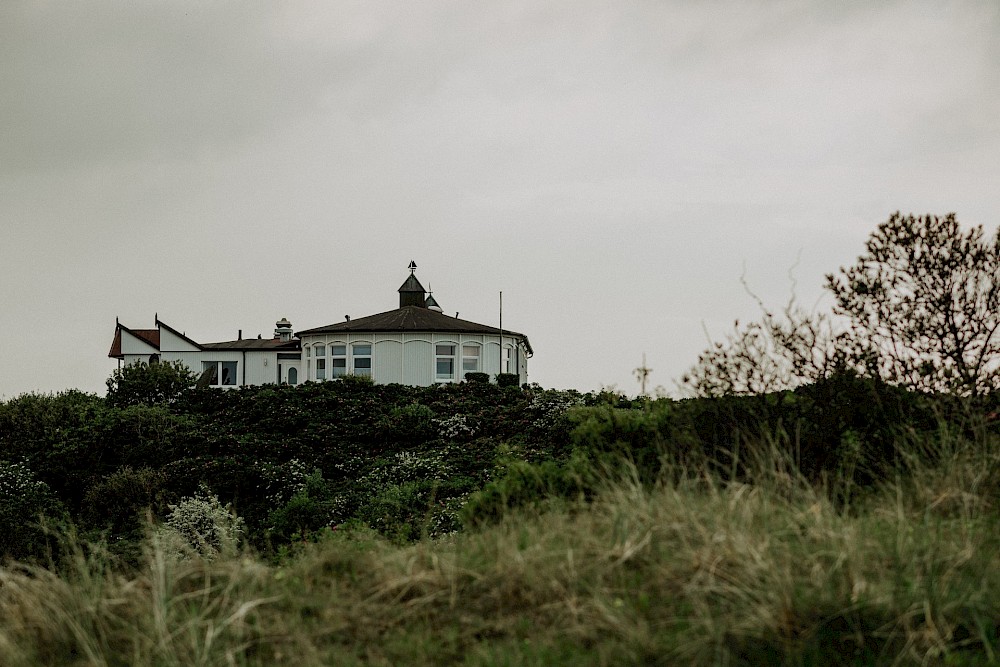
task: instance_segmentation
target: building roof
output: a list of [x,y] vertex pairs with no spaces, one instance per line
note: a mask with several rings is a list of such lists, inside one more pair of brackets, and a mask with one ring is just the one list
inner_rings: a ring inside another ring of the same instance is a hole
[[397,291],[400,292],[418,292],[422,294],[426,292],[422,285],[412,272]]
[[177,336],[187,341],[200,350],[278,350],[290,352],[296,352],[300,350],[299,340],[282,340],[275,338],[262,339],[254,338],[212,343],[198,343],[157,318],[158,329],[131,329],[119,323],[116,327],[115,336],[108,356],[115,358],[124,358],[121,343],[122,330],[141,339],[159,350],[160,346],[160,327],[168,330]]
[[[499,335],[500,331],[498,328],[452,317],[425,307],[412,305],[369,316],[297,332],[296,336],[354,332],[438,332]],[[531,355],[532,351],[527,338],[524,334],[504,329],[505,334],[521,338]]]
[[121,348],[121,332],[124,331],[137,337],[143,340],[157,349],[159,349],[160,339],[159,329],[131,329],[117,323],[114,339],[110,350],[108,356],[114,358],[121,358],[124,356]]
[[293,352],[300,350],[299,340],[284,341],[276,338],[264,339],[255,339],[251,338],[222,342],[201,344],[200,347],[205,350],[280,350]]

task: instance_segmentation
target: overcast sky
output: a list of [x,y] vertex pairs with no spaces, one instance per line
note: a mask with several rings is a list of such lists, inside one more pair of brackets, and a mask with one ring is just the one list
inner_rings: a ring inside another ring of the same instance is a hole
[[76,388],[103,393],[116,317],[132,328],[152,328],[155,315],[201,343],[270,334],[281,316],[303,330],[395,308],[410,259],[447,314],[495,326],[502,289],[505,327],[527,334],[535,350],[528,378],[547,387],[638,391],[632,372],[645,352],[652,382],[669,390],[707,344],[705,331],[720,338],[758,309],[740,285],[741,274],[767,304],[782,304],[793,287],[810,306],[822,295],[822,275],[856,259],[869,233],[893,212],[957,213],[960,222],[994,228],[1000,217],[1000,2],[978,2],[467,2],[63,2],[3,0],[0,17],[0,397]]

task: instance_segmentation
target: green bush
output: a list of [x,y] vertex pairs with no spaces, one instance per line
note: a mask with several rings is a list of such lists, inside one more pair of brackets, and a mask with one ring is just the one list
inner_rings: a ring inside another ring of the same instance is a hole
[[519,377],[517,374],[509,373],[501,373],[496,376],[497,385],[501,387],[517,387],[519,384]]
[[301,487],[284,505],[272,512],[268,518],[268,536],[274,544],[290,542],[294,539],[304,540],[331,524],[334,506],[332,494],[320,471],[316,469],[304,482]]
[[37,479],[30,469],[24,464],[5,461],[0,461],[0,558],[25,559],[39,559],[44,557],[50,545],[42,524],[43,520],[59,524],[65,519],[65,510],[54,497],[45,483]]
[[107,381],[107,402],[114,407],[125,407],[133,405],[146,405],[171,404],[178,400],[181,394],[195,385],[196,375],[180,362],[161,362],[148,364],[140,362],[135,364],[129,364],[116,369]]
[[123,466],[111,474],[98,480],[91,485],[84,496],[83,515],[90,525],[109,528],[114,535],[128,535],[138,537],[144,522],[144,513],[147,509],[157,516],[167,508],[166,476],[163,471],[145,467],[135,469],[129,466]]
[[513,509],[537,506],[548,500],[555,499],[579,500],[591,497],[597,488],[599,477],[590,461],[579,455],[575,455],[565,462],[547,461],[539,463],[530,463],[523,461],[513,461],[508,464],[503,475],[469,496],[460,513],[461,522],[467,526],[477,526],[492,523],[501,519]]
[[489,376],[487,373],[479,372],[467,372],[464,377],[466,381],[476,383],[489,383]]
[[411,541],[421,538],[425,533],[426,526],[433,511],[439,482],[431,478],[383,486],[358,509],[358,517],[371,527],[388,537],[401,541]]

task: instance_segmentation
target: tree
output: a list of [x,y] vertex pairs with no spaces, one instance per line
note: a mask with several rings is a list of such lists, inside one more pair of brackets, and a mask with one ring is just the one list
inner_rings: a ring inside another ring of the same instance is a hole
[[182,362],[156,362],[149,364],[141,363],[129,364],[115,370],[106,383],[108,388],[107,400],[110,405],[121,408],[136,405],[172,404],[184,391],[194,386],[196,377]]
[[1000,233],[988,241],[980,225],[963,232],[953,213],[945,216],[904,216],[897,212],[875,230],[867,242],[866,251],[853,266],[826,276],[827,286],[836,298],[835,313],[850,318],[851,355],[855,364],[866,373],[915,390],[981,395],[1000,388],[1000,341],[997,334],[1000,323]]
[[788,389],[818,381],[846,367],[845,336],[828,314],[809,312],[797,305],[793,296],[783,310],[777,313],[768,309],[757,299],[763,313],[761,319],[743,326],[737,321],[725,341],[714,342],[698,359],[694,367],[681,378],[685,390],[697,396],[756,395]]

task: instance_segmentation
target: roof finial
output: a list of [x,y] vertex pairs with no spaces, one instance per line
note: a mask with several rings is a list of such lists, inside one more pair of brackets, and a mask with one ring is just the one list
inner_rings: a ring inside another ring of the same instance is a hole
[[417,267],[415,261],[411,260],[408,267],[412,275],[415,271]]

